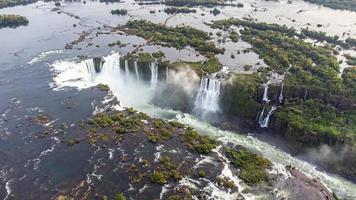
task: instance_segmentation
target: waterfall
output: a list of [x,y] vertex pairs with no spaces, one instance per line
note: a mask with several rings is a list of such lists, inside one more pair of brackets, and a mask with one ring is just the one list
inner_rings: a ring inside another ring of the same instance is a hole
[[283,98],[283,91],[284,85],[282,82],[281,91],[278,99],[280,104],[281,102],[282,104]]
[[304,98],[305,101],[307,99],[308,91],[309,90],[305,89]]
[[138,80],[140,80],[139,75],[138,68],[137,61],[134,61],[134,67],[137,81]]
[[265,107],[264,106],[258,118],[258,122],[261,123],[263,120],[262,119],[264,112]]
[[264,89],[263,98],[262,100],[266,102],[267,103],[271,102],[270,101],[268,98],[268,85],[269,84],[265,85]]
[[155,88],[157,84],[158,78],[158,65],[156,63],[152,63],[150,64],[151,78],[150,82],[151,84],[151,88]]
[[210,111],[215,112],[220,110],[218,103],[219,100],[221,81],[213,78],[205,77],[206,78],[202,78],[200,86],[195,102],[195,108],[202,109],[208,111]]
[[168,80],[169,74],[169,70],[167,66],[166,68],[166,80]]
[[261,121],[263,113],[263,111],[260,116],[260,120],[259,123],[261,128],[268,128],[269,120],[270,120],[270,116],[274,113],[277,108],[276,106],[272,106],[266,117],[262,120]]
[[94,80],[95,74],[96,73],[93,59],[87,59],[89,60],[85,60],[85,64],[88,72],[90,74],[91,80],[92,81]]
[[89,74],[93,74],[93,73],[95,70],[94,63],[92,59],[88,59],[90,60],[85,60],[86,67]]
[[125,60],[125,75],[126,79],[129,79],[130,73],[129,69],[128,62],[129,61]]

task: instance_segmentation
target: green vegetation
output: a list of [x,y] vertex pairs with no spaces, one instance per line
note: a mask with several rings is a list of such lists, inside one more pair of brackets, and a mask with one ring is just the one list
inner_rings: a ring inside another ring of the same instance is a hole
[[337,9],[348,10],[352,11],[356,11],[356,1],[352,0],[304,0],[306,1],[317,4],[332,8]]
[[356,66],[356,57],[354,57],[348,54],[346,54],[344,55],[347,60],[347,64],[352,66]]
[[0,3],[0,8],[11,7],[19,5],[25,5],[33,3],[34,3],[38,0],[1,0]]
[[[327,138],[340,138],[346,136],[354,137],[356,128],[356,119],[354,111],[348,112],[342,112],[338,110],[334,107],[330,105],[325,105],[319,100],[311,99],[304,102],[295,102],[287,103],[284,107],[277,111],[276,116],[278,123],[288,123],[288,129],[295,130],[299,130],[300,134],[305,131],[308,134],[319,136],[323,136],[321,140],[327,140]],[[335,142],[335,140],[331,141],[331,143],[331,144]]]
[[120,193],[113,199],[116,200],[126,200],[126,197],[122,194],[124,193]]
[[299,36],[300,38],[307,37],[314,39],[320,42],[327,42],[331,44],[339,45],[345,48],[349,48],[353,46],[356,47],[356,45],[353,45],[345,41],[339,40],[339,36],[335,35],[336,36],[327,36],[325,32],[320,31],[316,31],[310,30],[307,28],[306,29],[302,29],[301,33]]
[[347,68],[344,70],[342,75],[343,81],[344,90],[354,98],[356,98],[356,66],[348,68]]
[[222,68],[222,65],[217,58],[213,57],[215,58],[211,58],[204,62],[201,68],[203,71],[209,73],[207,74],[211,74],[218,71]]
[[137,60],[140,62],[152,62],[154,61],[154,57],[149,53],[138,53]]
[[202,169],[201,168],[198,172],[198,176],[201,178],[205,177],[206,175],[205,171]]
[[250,20],[243,20],[235,18],[230,18],[228,19],[227,19],[215,21],[214,20],[212,24],[209,25],[213,28],[218,29],[222,29],[226,30],[231,26],[241,26],[250,28],[258,30],[267,30],[276,31],[287,34],[287,35],[292,36],[296,34],[296,30],[292,28],[288,28],[288,27],[284,25],[282,26],[278,24],[271,24],[263,22],[258,23]]
[[179,61],[181,62],[169,63],[168,64],[170,67],[170,69],[173,69],[186,68],[194,70],[199,76],[204,76],[205,74],[205,73],[202,69],[202,62],[193,62]]
[[356,47],[356,39],[352,38],[349,38],[344,41],[352,46]]
[[256,102],[258,95],[258,91],[261,81],[256,74],[235,74],[231,79],[230,84],[226,84],[222,90],[221,99],[222,110],[227,114],[239,117],[243,119],[248,119],[249,121],[253,120],[259,108],[259,104]]
[[76,139],[70,139],[66,141],[67,146],[73,146],[80,143],[80,140],[75,138]]
[[165,56],[164,52],[160,51],[152,53],[152,56],[156,59],[161,59],[165,57]]
[[219,186],[223,186],[224,188],[229,189],[233,188],[235,186],[233,181],[230,178],[226,177],[219,176],[218,178],[217,176],[217,183]]
[[294,28],[290,28],[285,25],[281,25],[272,23],[261,22],[257,22],[250,20],[243,20],[235,18],[231,18],[229,19],[214,21],[209,25],[213,28],[217,28],[227,30],[231,25],[237,26],[241,26],[263,31],[273,31],[282,33],[290,37],[295,36],[301,39],[309,38],[314,39],[320,42],[324,42],[325,41],[331,44],[338,45],[347,49],[352,47],[356,47],[356,39],[349,38],[344,41],[340,40],[338,36],[328,36],[325,32],[319,31],[314,31],[307,28],[302,29],[300,34]]
[[94,116],[94,117],[90,119],[88,123],[91,125],[95,126],[96,127],[107,127],[111,126],[115,123],[113,119],[108,115],[104,113],[100,113]]
[[183,7],[167,7],[169,8],[165,8],[164,11],[164,12],[168,14],[183,13],[194,13],[198,12],[194,9],[187,8]]
[[161,185],[164,185],[170,179],[177,181],[181,179],[182,177],[179,172],[178,169],[179,165],[172,160],[171,157],[165,156],[164,156],[159,159],[160,163],[159,168],[158,166],[159,171],[155,171],[149,175],[149,180],[153,183],[157,183]]
[[211,11],[211,15],[212,14],[215,16],[221,13],[221,11],[216,8],[215,8]]
[[119,46],[120,47],[124,47],[128,45],[126,44],[122,44],[121,41],[117,40],[119,41],[113,42],[108,44],[109,47]]
[[165,65],[171,69],[188,68],[194,70],[198,76],[199,75],[200,77],[204,76],[209,73],[209,74],[217,72],[222,68],[222,65],[217,58],[213,57],[214,58],[209,58],[209,59],[203,62],[191,62],[183,61],[171,63],[168,62],[164,63]]
[[116,15],[127,15],[128,13],[129,12],[125,9],[114,9],[116,10],[111,10],[111,14]]
[[272,163],[268,160],[262,157],[248,151],[242,149],[238,150],[230,149],[226,149],[226,155],[231,162],[232,165],[240,169],[239,177],[248,184],[250,185],[267,181],[268,179],[268,175],[266,170],[272,166]]
[[238,42],[240,37],[239,36],[237,32],[235,31],[231,31],[229,36],[232,41],[234,42]]
[[246,64],[245,66],[244,64],[244,69],[245,71],[249,71],[252,67],[252,65],[250,65]]
[[148,136],[148,140],[153,143],[156,143],[160,141],[160,137],[156,135],[152,134]]
[[28,25],[29,21],[24,17],[19,15],[11,15],[3,14],[1,15],[0,16],[0,28],[8,27],[13,28],[15,28],[19,26],[24,26]]
[[110,90],[109,86],[105,84],[101,84],[101,83],[97,85],[97,88],[102,91],[106,91],[106,92]]
[[168,200],[181,200],[182,198],[178,195],[172,195],[174,196],[170,196],[169,195]]
[[222,0],[166,0],[165,3],[166,5],[175,6],[202,6],[211,6],[220,5],[224,3],[224,1]]
[[149,175],[149,180],[153,183],[157,183],[161,185],[163,185],[167,182],[165,174],[161,172],[154,171],[153,173]]
[[196,151],[201,154],[208,154],[216,147],[215,142],[207,137],[202,136],[198,134],[199,133],[192,129],[188,129],[186,133],[182,134],[181,135],[181,140],[188,143],[188,146]]
[[[339,76],[339,64],[330,49],[321,47],[314,46],[301,40],[287,35],[289,32],[283,27],[277,28],[273,25],[273,30],[282,30],[282,32],[269,30],[259,30],[250,28],[246,28],[241,31],[242,39],[253,45],[253,50],[263,58],[266,64],[267,64],[275,71],[281,74],[285,73],[288,68],[290,73],[285,77],[288,84],[306,88],[316,88],[322,90],[327,90],[331,92],[339,92],[341,88],[341,80]],[[293,67],[289,69],[290,65]]]
[[170,121],[169,123],[172,127],[181,128],[185,128],[185,125],[179,122],[174,121]]
[[224,53],[224,49],[217,48],[213,42],[207,42],[211,39],[207,33],[191,27],[187,26],[170,27],[163,25],[159,24],[155,24],[151,22],[144,20],[131,20],[124,25],[122,30],[129,34],[133,34],[146,39],[155,43],[163,46],[174,47],[178,49],[182,49],[187,46],[191,46],[202,54],[208,57],[212,57],[216,54]]

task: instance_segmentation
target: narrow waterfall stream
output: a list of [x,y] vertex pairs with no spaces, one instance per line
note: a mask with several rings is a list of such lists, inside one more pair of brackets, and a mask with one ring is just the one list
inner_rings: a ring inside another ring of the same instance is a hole
[[129,79],[130,77],[130,72],[128,64],[128,62],[129,61],[125,60],[125,75],[126,79]]
[[158,80],[158,65],[155,63],[151,63],[150,66],[151,75],[151,79],[150,84],[151,82],[151,88],[155,88],[157,84]]
[[270,99],[268,97],[268,82],[264,87],[263,99],[262,99],[264,102],[269,103],[270,101]]
[[281,88],[281,89],[278,99],[280,104],[281,103],[283,102],[283,95],[284,83],[282,83]]
[[265,118],[263,118],[263,115],[264,111],[263,109],[259,118],[259,123],[261,128],[268,128],[269,121],[271,116],[275,111],[277,108],[276,106],[272,106],[270,110],[267,114]]
[[134,61],[134,65],[136,77],[137,80],[140,80],[138,68],[137,61]]

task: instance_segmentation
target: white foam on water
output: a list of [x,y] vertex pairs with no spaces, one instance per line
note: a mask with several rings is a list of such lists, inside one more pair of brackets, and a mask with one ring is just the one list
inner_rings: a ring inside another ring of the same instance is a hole
[[[294,157],[287,153],[271,145],[256,138],[251,135],[246,136],[246,135],[239,134],[229,131],[224,131],[212,126],[209,123],[203,122],[190,115],[186,114],[182,114],[176,113],[181,116],[178,120],[179,122],[190,125],[198,130],[202,133],[210,136],[225,144],[231,143],[242,146],[248,149],[258,153],[270,160],[275,164],[275,166],[281,165],[285,166],[289,165],[294,166],[299,170],[311,177],[316,177],[320,179],[322,183],[323,183],[340,197],[347,199],[356,199],[356,185],[353,183],[337,175],[321,171],[315,166],[307,162]],[[280,171],[277,166],[276,171],[277,169],[279,173],[283,173],[284,170]]]
[[139,193],[141,193],[145,191],[149,186],[150,185],[146,184],[140,189],[139,188]]
[[54,142],[55,143],[51,145],[50,148],[44,150],[40,153],[38,157],[31,160],[26,161],[25,166],[26,167],[30,165],[32,161],[33,165],[33,169],[38,171],[40,163],[42,158],[48,155],[55,150],[56,146],[60,143],[60,140],[56,137],[51,137],[51,138]]
[[200,165],[206,164],[209,163],[215,165],[216,165],[216,164],[212,157],[210,156],[206,156],[202,155],[200,159],[198,157],[195,161],[196,163],[194,167],[196,169],[200,167]]
[[46,51],[41,53],[36,57],[32,59],[27,63],[29,64],[33,64],[41,61],[47,57],[51,55],[58,54],[60,54],[64,52],[64,50],[62,49],[58,50],[54,50]]
[[13,180],[10,180],[6,182],[5,187],[7,193],[4,199],[5,200],[9,199],[10,196],[12,192],[12,190],[10,186],[10,185]]
[[109,148],[109,153],[108,151],[109,157],[109,159],[112,160],[113,158],[113,154],[114,156],[115,149]]
[[160,195],[160,199],[163,199],[164,194],[170,191],[169,188],[172,187],[171,184],[166,184],[162,186],[162,189]]
[[[240,179],[234,174],[230,168],[229,164],[229,160],[227,159],[225,155],[224,155],[220,152],[223,147],[220,144],[220,146],[213,150],[213,152],[217,153],[217,155],[221,158],[222,158],[224,165],[224,167],[221,173],[222,178],[223,177],[226,177],[230,179],[238,189],[238,193],[239,194],[227,194],[228,195],[233,197],[241,195],[242,196],[246,199],[254,199],[255,196],[254,196],[250,194],[244,194],[242,191],[246,188],[241,179]],[[217,193],[221,194],[221,190]]]
[[164,146],[165,145],[158,145],[160,146],[156,146],[156,153],[154,155],[155,157],[154,162],[159,162],[159,160],[161,157],[161,152]]
[[71,61],[56,61],[51,65],[52,67],[52,71],[54,75],[53,80],[54,81],[53,86],[53,90],[58,90],[63,89],[67,87],[75,87],[73,88],[83,89],[91,87],[95,85],[95,83],[91,81],[91,77],[90,73],[88,73],[87,65],[86,65],[85,61],[83,61],[78,63]]

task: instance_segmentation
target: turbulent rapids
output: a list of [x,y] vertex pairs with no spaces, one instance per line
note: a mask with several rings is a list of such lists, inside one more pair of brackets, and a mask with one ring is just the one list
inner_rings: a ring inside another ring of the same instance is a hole
[[[289,165],[295,166],[300,170],[310,176],[319,178],[328,187],[342,197],[351,199],[356,197],[354,193],[356,186],[352,183],[337,176],[320,171],[314,166],[304,161],[294,158],[290,155],[256,138],[252,135],[242,135],[227,131],[222,131],[199,119],[189,114],[153,106],[151,102],[155,92],[161,88],[159,86],[166,83],[170,69],[165,68],[162,74],[156,63],[151,63],[146,66],[141,65],[135,61],[131,64],[117,53],[113,53],[99,61],[95,61],[91,59],[79,62],[71,61],[56,61],[53,65],[55,89],[63,89],[66,87],[87,88],[100,83],[108,85],[113,93],[120,99],[120,105],[126,107],[133,106],[134,108],[147,113],[154,117],[159,117],[177,121],[187,124],[220,141],[227,145],[239,145],[245,147],[261,154],[272,161],[274,165],[273,170],[282,175],[286,181],[290,175],[285,171],[284,166]],[[213,78],[203,77],[201,82],[195,90],[195,99],[194,106],[209,112],[219,112],[219,97],[221,86],[221,80]],[[271,116],[275,111],[277,107],[273,105],[265,115],[264,110],[260,113],[258,121],[261,127],[267,127]],[[218,194],[219,198],[223,199],[226,194],[220,193],[212,184],[205,189],[212,191],[212,194]],[[192,180],[183,179],[182,182],[193,187],[196,183]],[[267,100],[267,85],[263,96],[263,100]]]

